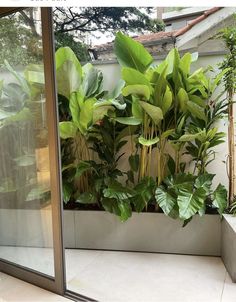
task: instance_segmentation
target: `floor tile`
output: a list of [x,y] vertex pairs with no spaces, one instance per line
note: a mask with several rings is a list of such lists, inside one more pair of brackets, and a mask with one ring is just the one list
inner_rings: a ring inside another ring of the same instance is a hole
[[67,302],[72,301],[63,297],[50,292],[25,282],[2,273],[0,273],[0,302]]
[[226,277],[223,291],[222,295],[222,299],[221,302],[236,302],[236,283],[233,283],[228,273],[226,273]]

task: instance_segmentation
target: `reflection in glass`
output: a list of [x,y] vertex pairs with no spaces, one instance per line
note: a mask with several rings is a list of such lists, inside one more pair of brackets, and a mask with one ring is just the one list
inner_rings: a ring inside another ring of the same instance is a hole
[[0,40],[1,44],[0,55],[0,185],[0,258],[4,259],[29,268],[50,275],[54,275],[51,205],[50,194],[50,177],[48,145],[48,136],[45,101],[45,88],[43,66],[40,9],[36,8],[31,8],[0,19]]

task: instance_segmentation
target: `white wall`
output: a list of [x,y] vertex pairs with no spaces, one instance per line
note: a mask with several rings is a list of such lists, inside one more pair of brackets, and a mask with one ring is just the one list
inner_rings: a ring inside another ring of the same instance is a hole
[[[216,175],[213,183],[215,187],[220,183],[221,183],[228,187],[228,178],[226,169],[226,165],[225,163],[227,159],[228,151],[227,136],[224,143],[220,145],[215,148],[216,153],[216,157],[215,161],[210,164],[208,168],[209,173],[217,174]],[[100,64],[96,64],[95,67],[103,72],[104,78],[104,89],[112,90],[115,86],[117,81],[121,78],[120,67],[117,63],[112,62],[110,63]],[[216,69],[216,73],[218,69],[217,66],[222,60],[224,58],[220,55],[216,55],[212,56],[201,56],[196,63],[193,64],[194,69],[197,69],[201,67],[206,67],[210,65]],[[227,135],[227,119],[220,122],[218,126],[219,131],[224,131]],[[218,91],[219,91],[223,88],[219,86]],[[122,164],[122,167],[125,167],[126,164]],[[212,73],[212,77],[214,77],[214,73]],[[157,63],[161,61],[156,61]]]

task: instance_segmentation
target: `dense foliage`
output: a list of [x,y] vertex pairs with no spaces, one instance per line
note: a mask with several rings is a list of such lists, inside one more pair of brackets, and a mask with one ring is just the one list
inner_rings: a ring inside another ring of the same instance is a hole
[[[151,207],[156,210],[161,208],[163,212],[173,218],[179,218],[187,223],[196,214],[203,215],[207,209],[216,209],[221,215],[226,207],[227,191],[220,183],[214,191],[211,186],[214,175],[207,173],[207,166],[215,157],[214,147],[223,142],[224,134],[217,129],[217,121],[224,117],[228,104],[221,94],[217,98],[213,93],[229,69],[225,69],[213,79],[206,76],[209,70],[199,69],[191,73],[191,63],[197,60],[197,54],[186,53],[181,58],[177,49],[172,49],[163,62],[157,65],[153,63],[153,58],[141,44],[120,32],[116,35],[115,52],[121,67],[122,78],[112,93],[102,90],[103,75],[90,64],[82,67],[70,48],[60,48],[56,54],[58,88],[60,96],[60,113],[61,117],[60,130],[62,141],[62,153],[64,200],[81,204],[94,204],[121,217],[122,222],[132,216],[132,210],[140,212]],[[127,160],[126,170],[122,170],[120,164]]]

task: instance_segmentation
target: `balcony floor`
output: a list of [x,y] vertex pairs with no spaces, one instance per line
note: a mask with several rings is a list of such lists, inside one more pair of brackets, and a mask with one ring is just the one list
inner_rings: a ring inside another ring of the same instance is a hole
[[[100,251],[67,249],[66,254],[67,276],[67,285],[68,289],[98,300],[102,302],[182,302],[236,302],[236,284],[232,284],[220,257],[193,256],[164,254],[106,251]],[[55,300],[53,300],[53,294],[47,292],[1,273],[0,278],[0,301],[64,301],[62,297],[55,296]],[[14,261],[14,257],[21,260],[22,265],[26,264],[32,268],[38,269],[40,263],[42,271],[49,273],[49,259],[50,249],[28,248],[0,247],[0,257],[6,258],[9,254],[8,260]],[[38,262],[33,260],[29,261],[29,254],[37,256]],[[37,268],[33,265],[37,262]],[[12,286],[12,282],[17,285]]]

